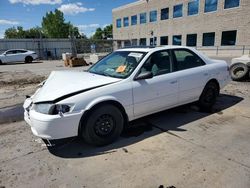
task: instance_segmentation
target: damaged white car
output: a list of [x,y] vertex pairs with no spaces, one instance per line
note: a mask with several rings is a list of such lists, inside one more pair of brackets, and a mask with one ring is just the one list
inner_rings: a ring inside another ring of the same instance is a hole
[[80,136],[84,138],[86,142],[96,145],[104,145],[112,142],[119,137],[120,134],[129,121],[154,113],[181,105],[197,101],[202,110],[206,110],[211,109],[215,102],[221,88],[225,86],[230,79],[229,70],[225,61],[210,59],[192,48],[177,46],[164,46],[166,47],[146,48],[130,48],[117,50],[98,62],[85,72],[53,71],[44,84],[37,90],[35,94],[26,100],[23,106],[25,110],[24,117],[26,121],[31,127],[33,134],[39,137],[50,140],[76,136]]

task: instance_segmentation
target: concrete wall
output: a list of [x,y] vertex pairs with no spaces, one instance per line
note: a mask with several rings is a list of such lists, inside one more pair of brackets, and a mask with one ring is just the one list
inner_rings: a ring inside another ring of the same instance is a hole
[[[215,46],[221,46],[221,37],[222,31],[237,30],[236,45],[242,46],[245,45],[250,45],[250,0],[240,0],[240,6],[235,8],[228,9],[224,9],[224,0],[218,0],[217,11],[214,12],[204,13],[204,8],[205,0],[200,0],[199,7],[199,15],[187,16],[188,0],[149,0],[147,4],[147,0],[141,0],[134,3],[113,9],[113,32],[114,40],[129,40],[134,39],[147,38],[147,44],[149,44],[150,36],[151,30],[157,38],[157,44],[160,44],[160,36],[168,36],[168,43],[172,45],[172,35],[182,35],[182,45],[186,45],[186,34],[197,34],[197,46],[202,46],[202,39],[203,33],[210,32],[215,32]],[[137,25],[126,27],[116,28],[116,19],[121,18],[123,24],[123,18],[128,16],[131,24],[131,15],[137,15]],[[173,6],[182,3],[183,3],[183,17],[177,18],[173,18]],[[160,15],[161,9],[169,7],[169,20],[161,20]],[[157,22],[149,23],[149,12],[152,10],[157,10]],[[139,24],[139,14],[147,11],[147,24]]]

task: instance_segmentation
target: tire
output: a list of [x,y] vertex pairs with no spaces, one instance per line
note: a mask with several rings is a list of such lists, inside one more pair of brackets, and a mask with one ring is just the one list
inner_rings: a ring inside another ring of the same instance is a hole
[[31,63],[33,60],[34,59],[30,56],[27,56],[25,59],[25,63]]
[[0,65],[2,65],[3,64],[1,60],[0,61]]
[[102,105],[97,107],[92,111],[90,113],[89,117],[84,121],[81,120],[82,130],[82,131],[81,135],[86,142],[92,145],[101,146],[109,144],[115,141],[120,135],[123,129],[124,125],[124,119],[123,115],[119,109],[115,106],[110,104],[105,104],[107,105]]
[[236,81],[240,81],[246,78],[249,75],[247,75],[249,70],[248,69],[247,65],[246,65],[242,63],[237,63],[239,64],[235,64],[230,67],[230,73],[232,80]]
[[203,91],[199,99],[198,104],[200,108],[200,111],[205,112],[211,112],[213,106],[216,102],[217,97],[219,93],[219,88],[217,84],[218,83],[212,82],[208,82]]

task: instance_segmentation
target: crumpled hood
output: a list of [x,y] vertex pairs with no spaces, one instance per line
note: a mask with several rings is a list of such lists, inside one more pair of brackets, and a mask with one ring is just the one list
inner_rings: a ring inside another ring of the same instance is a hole
[[71,94],[84,92],[84,90],[86,90],[100,86],[116,82],[120,80],[121,79],[116,78],[106,77],[107,76],[98,75],[87,72],[64,71],[53,71],[48,78],[43,86],[35,94],[32,98],[33,103],[43,102],[54,101],[64,96],[70,95]]

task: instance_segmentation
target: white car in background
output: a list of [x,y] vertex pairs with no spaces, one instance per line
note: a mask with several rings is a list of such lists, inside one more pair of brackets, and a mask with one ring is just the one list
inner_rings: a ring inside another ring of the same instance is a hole
[[86,142],[96,145],[103,145],[108,144],[117,139],[128,122],[150,114],[178,106],[197,101],[201,110],[210,110],[215,103],[220,91],[230,80],[229,69],[227,63],[221,60],[212,60],[192,48],[177,46],[164,46],[166,47],[146,48],[131,48],[118,50],[110,54],[95,64],[87,72],[54,71],[35,93],[35,94],[26,100],[23,106],[25,110],[24,115],[25,120],[31,127],[33,134],[39,137],[50,140],[76,136],[80,136],[84,138]]
[[19,62],[31,63],[34,60],[38,58],[37,53],[33,51],[22,49],[12,49],[10,50],[3,52],[5,53],[0,54],[0,64],[4,63]]

